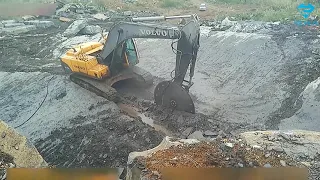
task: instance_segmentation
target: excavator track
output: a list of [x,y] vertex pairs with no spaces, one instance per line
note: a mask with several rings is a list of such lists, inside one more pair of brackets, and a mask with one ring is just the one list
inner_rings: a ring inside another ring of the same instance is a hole
[[138,67],[134,66],[122,71],[122,72],[110,78],[108,78],[104,80],[99,80],[84,76],[79,74],[75,74],[75,73],[70,75],[70,80],[81,87],[96,94],[97,95],[105,98],[109,100],[117,103],[123,100],[118,93],[115,88],[112,87],[113,84],[119,81],[128,79],[132,79],[138,87],[144,88],[149,86],[153,84],[153,76],[148,72]]
[[106,82],[88,78],[80,75],[75,74],[71,74],[70,76],[70,80],[75,83],[81,87],[90,91],[94,93],[111,101],[117,102],[121,99],[120,98],[116,90],[107,84]]

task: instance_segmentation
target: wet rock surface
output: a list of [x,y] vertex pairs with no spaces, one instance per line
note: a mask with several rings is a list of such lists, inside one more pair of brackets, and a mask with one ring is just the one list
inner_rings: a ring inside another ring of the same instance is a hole
[[[198,61],[194,81],[198,84],[191,87],[190,92],[197,101],[196,106],[197,111],[206,114],[211,114],[217,119],[228,122],[247,123],[253,125],[274,129],[278,129],[281,120],[292,116],[301,106],[299,99],[300,94],[307,85],[319,77],[319,56],[311,52],[319,48],[316,42],[319,38],[316,32],[301,28],[293,28],[289,25],[280,28],[281,30],[267,32],[270,34],[246,33],[220,31],[203,31],[200,50],[198,54]],[[170,42],[158,40],[140,40],[138,46],[141,50],[141,61],[138,66],[144,68],[157,77],[165,79],[169,79],[171,70],[174,65],[174,55],[170,54],[164,54],[160,57],[153,56],[160,53],[170,51]],[[169,71],[164,71],[157,68],[161,64],[165,64]],[[152,49],[148,48],[151,44],[162,48]],[[297,129],[305,129],[305,126],[296,126]],[[316,117],[316,111],[313,112],[309,116]],[[284,123],[283,128],[287,125],[291,123]],[[314,130],[318,131],[314,126]]]
[[283,130],[298,129],[302,129],[313,130],[318,131],[314,124],[318,124],[319,115],[320,115],[319,113],[315,113],[317,112],[320,105],[320,90],[319,92],[320,86],[319,87],[320,82],[320,78],[319,78],[309,84],[299,96],[299,100],[300,104],[302,104],[300,109],[292,116],[282,120],[279,126],[279,129]]
[[[155,131],[150,127],[143,123],[121,114],[117,105],[102,98],[96,96],[72,83],[63,76],[52,76],[48,73],[1,73],[2,83],[0,88],[1,94],[7,94],[2,98],[0,103],[3,108],[1,112],[3,118],[8,120],[7,122],[29,138],[49,164],[59,167],[103,167],[107,166],[118,167],[124,167],[128,153],[137,149],[141,149],[150,148],[161,141],[162,135]],[[78,94],[82,94],[80,99]],[[42,101],[45,102],[40,106]],[[28,97],[24,96],[28,93]]]

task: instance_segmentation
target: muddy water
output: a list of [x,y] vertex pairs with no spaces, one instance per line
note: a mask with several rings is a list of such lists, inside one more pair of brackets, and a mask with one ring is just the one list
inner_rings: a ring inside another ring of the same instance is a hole
[[127,113],[130,117],[137,118],[135,117],[140,117],[141,121],[146,124],[152,127],[157,131],[161,132],[168,136],[172,136],[172,132],[169,131],[169,130],[162,126],[154,123],[154,120],[146,116],[142,113],[140,113],[138,109],[129,105],[120,103],[118,105],[120,109]]

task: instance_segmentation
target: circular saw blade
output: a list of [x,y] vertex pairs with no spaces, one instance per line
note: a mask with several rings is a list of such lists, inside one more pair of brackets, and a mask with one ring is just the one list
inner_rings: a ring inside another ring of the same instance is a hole
[[164,81],[159,83],[156,87],[154,91],[154,95],[155,103],[162,106],[169,108],[173,108],[176,110],[183,111],[191,113],[195,113],[195,109],[193,101],[190,96],[188,92],[182,87],[176,83],[169,81]]

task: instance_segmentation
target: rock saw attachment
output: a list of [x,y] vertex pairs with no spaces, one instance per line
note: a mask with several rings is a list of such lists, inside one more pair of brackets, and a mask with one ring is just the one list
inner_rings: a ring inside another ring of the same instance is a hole
[[155,103],[158,105],[176,110],[183,111],[191,113],[195,113],[195,109],[193,101],[187,90],[180,85],[174,82],[170,81],[164,81],[159,83],[156,87],[154,91],[154,95]]

